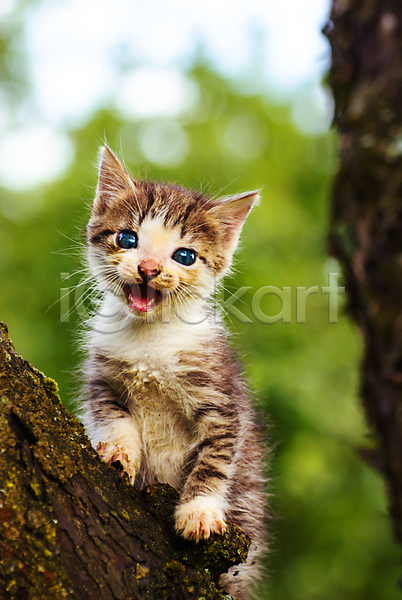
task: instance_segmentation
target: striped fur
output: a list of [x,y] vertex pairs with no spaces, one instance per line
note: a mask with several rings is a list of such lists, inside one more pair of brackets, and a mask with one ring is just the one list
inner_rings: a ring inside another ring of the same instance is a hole
[[[239,600],[249,597],[251,583],[258,578],[260,558],[265,548],[265,539],[261,443],[248,391],[227,342],[225,330],[207,301],[217,280],[228,271],[242,225],[258,194],[254,192],[232,198],[213,201],[201,195],[173,185],[137,181],[131,178],[106,146],[102,151],[98,188],[88,228],[88,254],[90,266],[104,293],[103,303],[87,334],[88,357],[84,369],[86,382],[84,391],[83,418],[90,436],[101,457],[109,462],[120,460],[133,485],[140,487],[155,482],[168,482],[180,491],[180,500],[175,513],[177,531],[186,538],[198,540],[224,531],[226,522],[235,522],[251,537],[248,561],[221,576],[220,584],[225,591]],[[178,248],[190,248],[196,255],[195,263],[185,267],[171,258]],[[117,237],[123,230],[138,234],[138,247],[129,249],[118,247]],[[132,303],[133,286],[155,295],[148,306],[142,298]]]

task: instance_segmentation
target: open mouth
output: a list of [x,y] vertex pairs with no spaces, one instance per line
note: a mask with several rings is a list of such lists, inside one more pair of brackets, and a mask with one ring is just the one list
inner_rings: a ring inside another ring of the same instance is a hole
[[124,292],[128,306],[133,309],[140,312],[147,312],[153,309],[161,300],[161,292],[151,287],[145,282],[144,283],[124,284]]

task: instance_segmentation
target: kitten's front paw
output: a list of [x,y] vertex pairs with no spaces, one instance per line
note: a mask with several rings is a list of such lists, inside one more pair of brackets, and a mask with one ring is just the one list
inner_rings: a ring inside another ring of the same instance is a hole
[[129,458],[127,453],[117,445],[110,442],[99,442],[96,449],[101,459],[110,464],[119,461],[123,468],[121,475],[125,472],[128,474],[130,482],[133,486],[136,475],[136,470],[132,462]]
[[182,534],[184,538],[194,540],[205,539],[209,538],[212,533],[217,533],[222,534],[226,528],[223,512],[215,498],[200,496],[188,502],[180,505],[175,510],[176,531]]

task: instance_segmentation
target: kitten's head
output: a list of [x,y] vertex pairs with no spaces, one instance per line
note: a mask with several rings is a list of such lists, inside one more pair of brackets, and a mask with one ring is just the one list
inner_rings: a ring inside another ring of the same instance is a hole
[[103,290],[108,290],[120,298],[134,315],[161,314],[162,310],[174,310],[179,314],[181,309],[210,296],[214,288],[214,282],[228,271],[243,223],[258,197],[258,192],[251,192],[214,201],[198,193],[170,184],[136,180],[131,177],[108,147],[104,146],[101,151],[98,186],[87,231],[89,264]]

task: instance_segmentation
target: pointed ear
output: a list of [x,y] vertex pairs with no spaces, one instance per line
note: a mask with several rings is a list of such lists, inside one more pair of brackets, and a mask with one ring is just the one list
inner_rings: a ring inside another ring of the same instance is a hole
[[130,176],[109,147],[105,145],[100,149],[100,159],[98,183],[93,208],[103,214],[107,206],[120,192],[130,188],[133,189],[135,186],[134,182]]
[[259,198],[259,191],[253,191],[251,192],[246,192],[242,194],[227,198],[218,200],[216,205],[209,211],[220,221],[222,228],[222,243],[224,248],[229,254],[235,250],[241,230],[246,219],[253,206],[255,205]]

